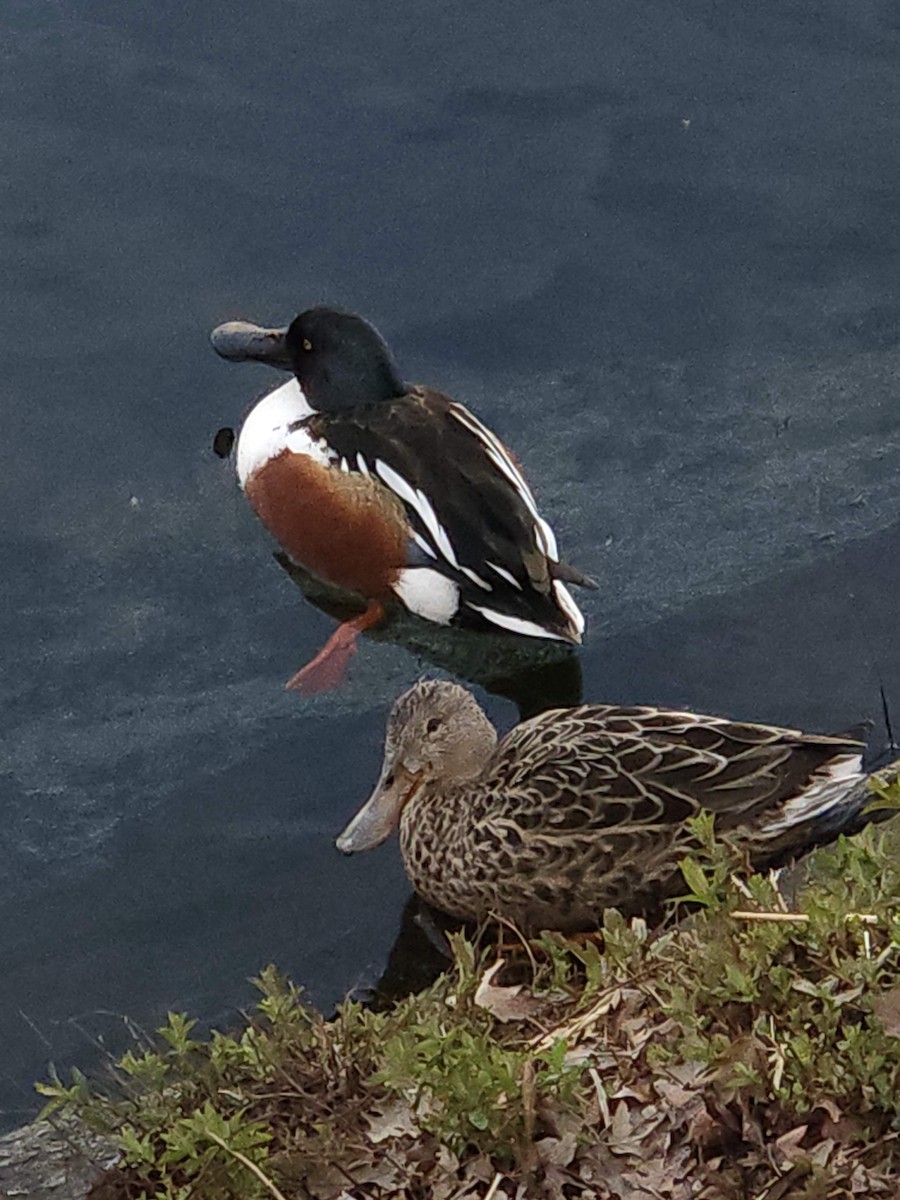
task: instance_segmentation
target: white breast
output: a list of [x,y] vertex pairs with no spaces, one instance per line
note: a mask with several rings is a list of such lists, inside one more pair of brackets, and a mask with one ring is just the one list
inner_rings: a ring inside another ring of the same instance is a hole
[[312,415],[314,411],[310,406],[296,379],[291,378],[262,397],[245,419],[238,438],[236,460],[238,478],[242,489],[253,474],[268,461],[285,450],[307,455],[327,466],[330,460],[328,449],[323,442],[313,440],[305,429],[291,429],[292,425]]

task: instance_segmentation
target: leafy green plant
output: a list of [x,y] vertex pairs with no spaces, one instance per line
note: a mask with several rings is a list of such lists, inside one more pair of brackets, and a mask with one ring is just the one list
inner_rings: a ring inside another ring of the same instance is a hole
[[549,1092],[557,1103],[572,1104],[581,1071],[566,1066],[564,1041],[537,1056],[500,1044],[483,1021],[480,1029],[446,1024],[434,1020],[425,1027],[399,1028],[384,1042],[383,1066],[373,1079],[408,1099],[419,1126],[440,1135],[457,1155],[471,1145],[488,1150],[504,1163],[515,1161],[528,1135],[533,1132],[535,1099]]
[[49,1112],[63,1111],[110,1135],[123,1158],[107,1182],[121,1200],[249,1200],[365,1194],[430,1186],[450,1176],[479,1195],[496,1172],[538,1187],[536,1177],[566,1181],[573,1196],[597,1196],[597,1180],[618,1171],[620,1192],[642,1194],[653,1162],[657,1189],[689,1170],[700,1180],[710,1156],[741,1165],[732,1194],[764,1194],[782,1170],[780,1140],[789,1137],[793,1159],[809,1154],[809,1196],[825,1179],[836,1196],[839,1180],[874,1195],[900,1164],[900,1015],[900,830],[888,824],[815,854],[795,911],[789,913],[773,879],[741,876],[740,862],[701,820],[693,831],[697,850],[681,867],[694,913],[677,925],[673,914],[660,931],[608,911],[598,938],[577,940],[546,933],[510,964],[512,952],[455,936],[455,966],[430,989],[382,1013],[348,1002],[328,1021],[305,1004],[301,991],[269,967],[257,982],[262,997],[244,1028],[202,1036],[186,1014],[172,1013],[154,1043],[132,1046],[105,1080],[91,1082],[79,1073],[39,1085]]

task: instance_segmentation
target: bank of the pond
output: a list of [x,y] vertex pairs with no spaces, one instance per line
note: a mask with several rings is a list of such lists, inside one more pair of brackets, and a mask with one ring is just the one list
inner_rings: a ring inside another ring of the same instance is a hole
[[[895,1196],[900,1159],[900,820],[819,851],[790,914],[771,880],[741,878],[738,864],[709,839],[703,856],[685,867],[686,889],[700,909],[690,918],[656,932],[608,913],[601,943],[555,936],[499,948],[455,941],[456,965],[431,988],[380,1014],[347,1002],[330,1022],[305,1005],[301,993],[272,969],[263,974],[259,1006],[243,1030],[196,1041],[188,1018],[174,1015],[154,1046],[134,1046],[103,1079],[42,1087],[75,1155],[72,1129],[92,1132],[86,1158],[109,1159],[109,1145],[119,1152],[118,1165],[95,1176],[93,1200],[283,1200],[412,1196],[426,1198],[598,1197],[619,1200],[811,1200],[818,1197]],[[47,1190],[31,1190],[4,1161],[0,1147],[0,1195],[82,1200],[88,1173],[65,1182],[65,1153]]]

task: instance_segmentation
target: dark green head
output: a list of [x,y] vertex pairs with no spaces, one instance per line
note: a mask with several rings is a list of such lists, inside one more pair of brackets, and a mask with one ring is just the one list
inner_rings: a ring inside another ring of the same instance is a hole
[[214,348],[222,356],[232,361],[257,360],[294,373],[310,405],[318,411],[335,411],[362,406],[404,395],[407,389],[397,370],[385,341],[371,324],[356,314],[321,306],[304,311],[285,329],[266,329],[243,322],[232,322],[218,327],[211,335]]

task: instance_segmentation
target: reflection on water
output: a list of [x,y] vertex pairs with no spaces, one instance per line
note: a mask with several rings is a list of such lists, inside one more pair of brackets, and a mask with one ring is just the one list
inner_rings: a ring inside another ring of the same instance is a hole
[[[565,643],[541,639],[442,627],[417,617],[398,606],[391,610],[387,619],[376,628],[365,632],[362,636],[402,646],[415,656],[424,658],[440,669],[484,688],[490,693],[515,702],[522,720],[550,708],[576,705],[582,701],[582,680],[580,663],[575,648]],[[357,597],[323,582],[294,563],[281,551],[276,551],[274,557],[311,603],[340,622],[362,612],[365,604]]]
[[521,720],[525,720],[549,709],[574,706],[580,704],[583,698],[583,685],[581,663],[576,651],[570,647],[556,660],[530,664],[521,664],[516,673],[491,675],[482,681],[485,689],[493,694],[513,701],[518,707]]
[[446,934],[463,927],[463,923],[432,908],[414,892],[409,897],[402,911],[398,933],[388,954],[384,969],[375,983],[358,990],[353,996],[377,1010],[382,1010],[414,993],[429,987],[450,964],[451,956]]

